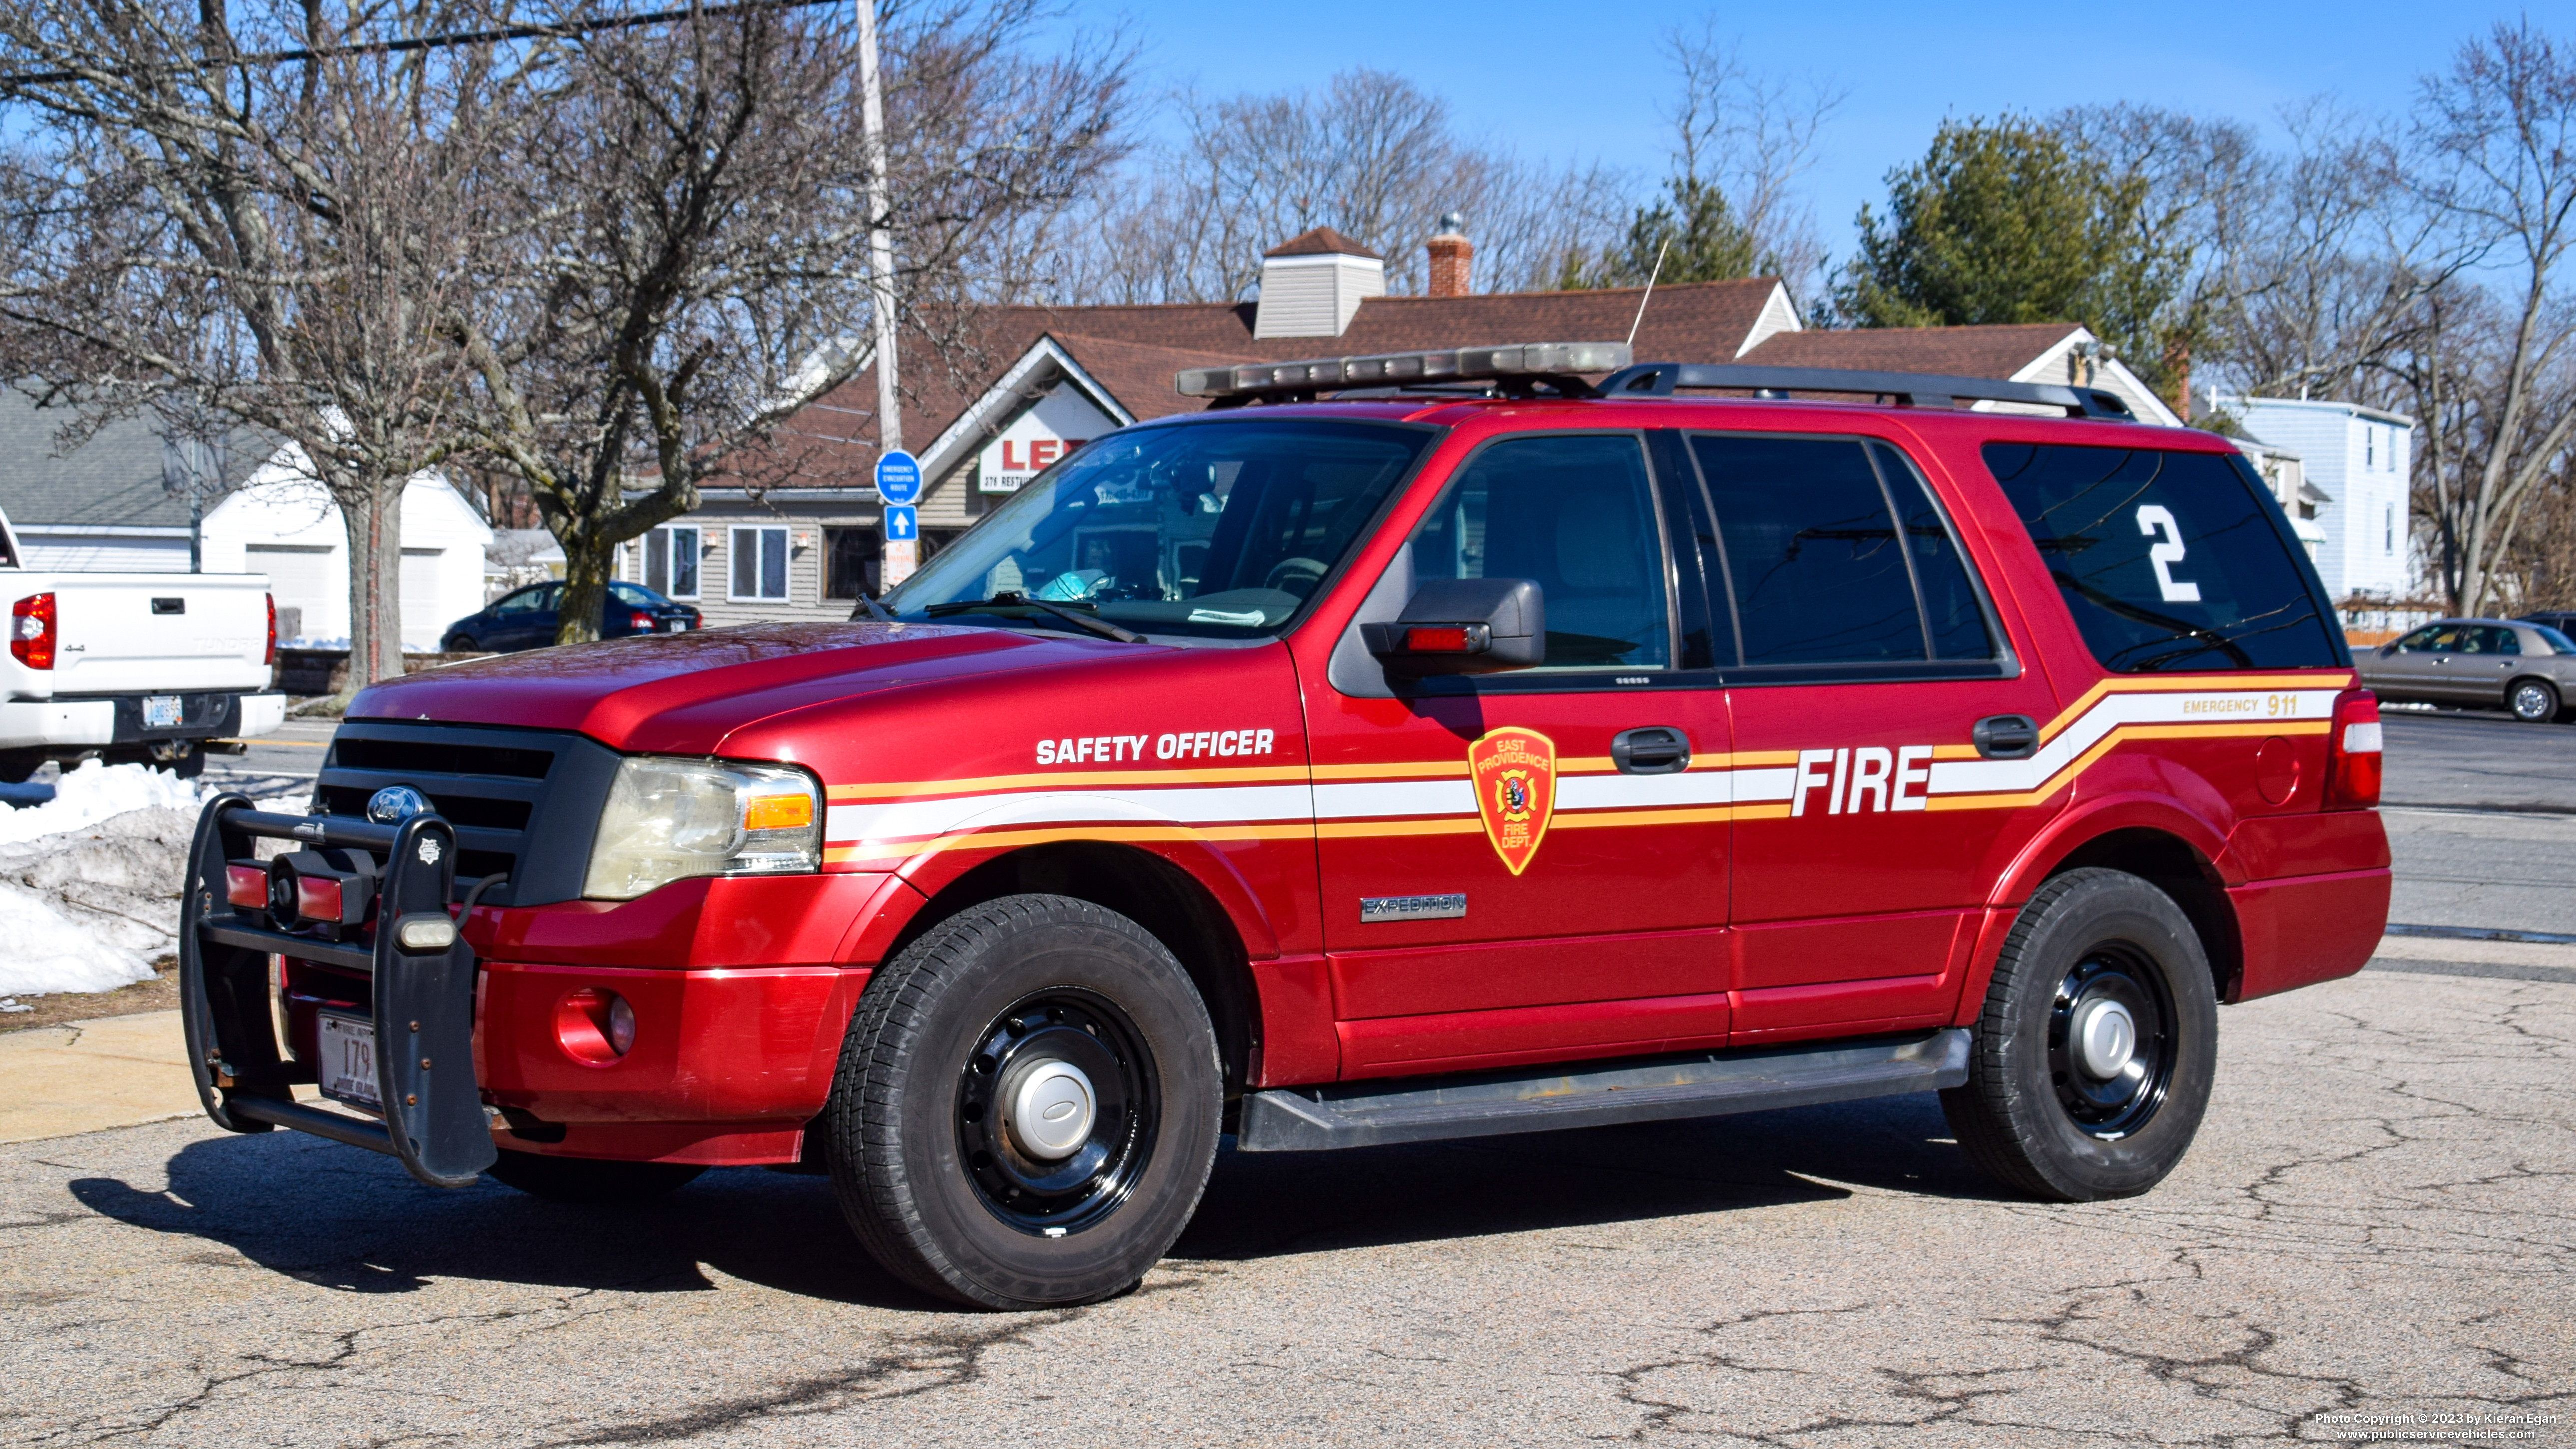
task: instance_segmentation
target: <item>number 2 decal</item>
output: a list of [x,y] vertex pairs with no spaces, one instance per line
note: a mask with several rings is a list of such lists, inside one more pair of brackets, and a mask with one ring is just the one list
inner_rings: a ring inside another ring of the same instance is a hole
[[2152,563],[2163,600],[2167,602],[2200,602],[2201,596],[2197,582],[2173,579],[2170,569],[2185,558],[2186,546],[2181,540],[2177,522],[2168,509],[2160,505],[2144,505],[2135,511],[2141,534],[2152,537],[2161,534],[2164,540],[2150,547],[2148,555]]

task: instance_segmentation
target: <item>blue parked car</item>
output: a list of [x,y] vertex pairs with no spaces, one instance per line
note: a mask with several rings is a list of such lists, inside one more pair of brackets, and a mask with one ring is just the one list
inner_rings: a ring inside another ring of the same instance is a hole
[[[558,629],[558,607],[564,586],[560,581],[527,586],[498,599],[478,613],[459,620],[447,629],[443,647],[450,652],[509,652],[552,645]],[[667,599],[649,588],[626,582],[609,583],[600,637],[695,631],[703,626],[699,609]]]

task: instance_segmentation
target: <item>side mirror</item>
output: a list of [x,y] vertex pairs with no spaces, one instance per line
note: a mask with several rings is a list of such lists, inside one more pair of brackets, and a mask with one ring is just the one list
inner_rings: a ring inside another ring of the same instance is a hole
[[1391,675],[1410,677],[1501,672],[1543,664],[1545,652],[1544,601],[1539,583],[1530,579],[1490,578],[1428,581],[1420,586],[1395,622],[1362,625],[1364,643]]

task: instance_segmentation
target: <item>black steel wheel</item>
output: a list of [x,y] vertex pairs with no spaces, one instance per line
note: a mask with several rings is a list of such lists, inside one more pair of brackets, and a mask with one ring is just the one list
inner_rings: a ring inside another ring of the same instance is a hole
[[2523,678],[2513,682],[2507,690],[2507,706],[2515,718],[2526,723],[2546,724],[2554,721],[2560,713],[2560,698],[2557,689],[2546,681],[2534,678]]
[[2060,1202],[2145,1193],[2171,1172],[2187,1150],[2205,1111],[2213,1080],[2216,1042],[2216,984],[2197,932],[2174,900],[2147,880],[2112,869],[2071,870],[2044,883],[2021,911],[2002,949],[1977,1024],[1968,1082],[1941,1094],[1944,1111],[1963,1150],[1982,1170],[2023,1193]]
[[970,907],[931,929],[879,970],[864,992],[848,1032],[822,1125],[835,1189],[855,1234],[887,1271],[932,1294],[983,1307],[1022,1308],[1093,1301],[1131,1288],[1185,1227],[1209,1176],[1220,1129],[1222,1081],[1212,1024],[1188,973],[1162,943],[1130,919],[1084,900],[1021,894]]
[[967,1171],[989,1211],[1014,1228],[1043,1235],[1074,1232],[1115,1211],[1134,1187],[1150,1157],[1159,1123],[1159,1081],[1135,1025],[1113,1000],[1080,988],[1057,988],[1033,994],[998,1013],[957,1076],[957,1135]]

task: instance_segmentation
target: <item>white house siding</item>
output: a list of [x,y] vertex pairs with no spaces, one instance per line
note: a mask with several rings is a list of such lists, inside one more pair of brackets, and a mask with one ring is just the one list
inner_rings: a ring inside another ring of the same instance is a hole
[[2248,434],[2302,455],[2307,481],[2334,500],[2320,507],[2317,521],[2325,535],[2317,559],[2321,579],[2337,601],[2355,594],[2401,599],[2410,593],[2408,517],[2411,419],[2347,403],[2256,398],[2220,398],[2219,405],[2238,416]]
[[[244,485],[208,511],[203,524],[203,562],[207,572],[263,572],[270,575],[283,639],[313,644],[345,644],[349,636],[347,543],[340,510],[324,488],[303,469],[301,451],[289,447],[261,466]],[[403,644],[408,651],[436,651],[447,625],[484,607],[483,562],[492,534],[470,505],[436,473],[413,477],[403,494],[399,601]]]
[[113,535],[100,530],[70,529],[55,530],[37,526],[16,529],[17,538],[26,555],[25,566],[36,570],[96,572],[187,572],[191,566],[188,530],[137,530]]

